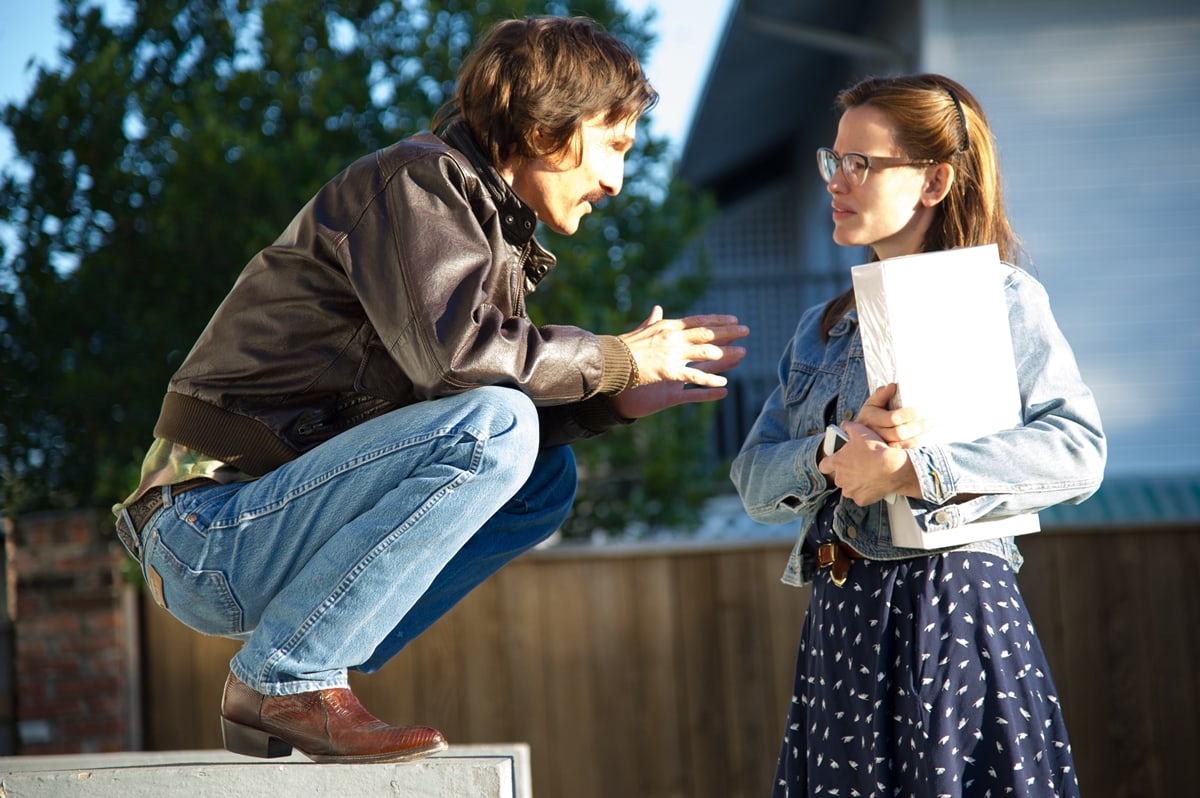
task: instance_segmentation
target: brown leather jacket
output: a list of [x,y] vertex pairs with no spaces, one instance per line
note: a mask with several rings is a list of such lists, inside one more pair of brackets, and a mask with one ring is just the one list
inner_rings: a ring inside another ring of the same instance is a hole
[[488,164],[460,123],[441,136],[418,134],[356,161],[318,191],[275,242],[252,258],[169,384],[155,435],[197,450],[257,477],[349,428],[398,407],[487,385],[505,385],[526,392],[540,408],[543,446],[591,436],[621,422],[606,399],[628,386],[632,369],[626,349],[615,339],[570,326],[535,326],[525,315],[525,297],[556,262],[533,236],[537,218]]

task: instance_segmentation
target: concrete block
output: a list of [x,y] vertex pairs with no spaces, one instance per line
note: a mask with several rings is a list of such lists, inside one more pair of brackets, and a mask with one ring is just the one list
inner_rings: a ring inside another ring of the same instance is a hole
[[233,796],[297,796],[326,795],[344,798],[370,798],[374,796],[403,796],[407,798],[533,798],[528,744],[456,745],[434,756],[408,763],[360,765],[316,764],[299,754],[277,759],[254,759],[219,750],[0,757],[0,795],[4,798],[161,798],[178,795],[193,798],[229,798]]

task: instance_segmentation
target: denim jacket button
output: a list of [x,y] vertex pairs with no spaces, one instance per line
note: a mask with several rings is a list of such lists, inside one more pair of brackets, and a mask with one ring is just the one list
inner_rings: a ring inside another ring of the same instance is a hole
[[858,534],[856,526],[849,526],[846,532],[847,536],[851,539],[856,539]]
[[854,412],[850,409],[846,409],[843,413],[843,421],[849,421],[853,420],[854,416]]
[[940,525],[946,525],[949,521],[949,512],[943,510],[936,513],[935,518],[936,523]]

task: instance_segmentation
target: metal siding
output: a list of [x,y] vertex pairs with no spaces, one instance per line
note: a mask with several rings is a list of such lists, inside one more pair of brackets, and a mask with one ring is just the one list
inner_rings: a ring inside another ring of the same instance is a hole
[[[780,178],[726,208],[705,233],[703,243],[715,266],[712,280],[698,311],[732,313],[751,327],[746,359],[729,375],[731,396],[718,408],[717,455],[727,457],[735,455],[766,400],[778,384],[778,364],[803,312],[836,296],[849,287],[849,268],[867,259],[863,249],[839,247],[832,242],[828,200],[817,175],[812,153],[815,144],[798,145],[794,164],[781,164]],[[825,130],[811,134],[812,141],[826,141]],[[797,178],[807,190],[797,191]]]
[[1033,271],[1047,287],[1059,323],[1075,351],[1083,375],[1097,395],[1110,443],[1109,474],[1200,473],[1200,223],[1200,157],[1196,131],[1200,121],[1200,10],[1193,2],[1063,2],[1048,10],[1044,2],[1009,0],[1003,4],[934,2],[937,13],[926,15],[926,69],[952,75],[975,93],[988,114],[999,145],[1009,214],[1031,257]]
[[773,386],[777,360],[804,306],[803,285],[798,279],[795,227],[795,198],[787,182],[778,182],[725,209],[703,237],[716,268],[700,310],[731,313],[752,328],[745,359],[730,375],[730,397],[718,408],[717,455],[734,455]]

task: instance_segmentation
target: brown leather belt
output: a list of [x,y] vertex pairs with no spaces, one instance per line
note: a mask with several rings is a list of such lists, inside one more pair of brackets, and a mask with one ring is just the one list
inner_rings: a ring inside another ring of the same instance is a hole
[[817,550],[816,559],[819,568],[831,568],[831,579],[836,586],[841,586],[846,582],[852,559],[864,559],[862,555],[847,545],[841,542],[828,542],[820,545]]
[[[163,490],[160,485],[149,489],[142,497],[125,507],[118,517],[115,525],[117,536],[130,554],[140,562],[141,558],[141,533],[147,521],[164,506]],[[219,484],[214,480],[207,478],[196,478],[170,486],[170,496],[175,497],[189,490],[206,485]]]

